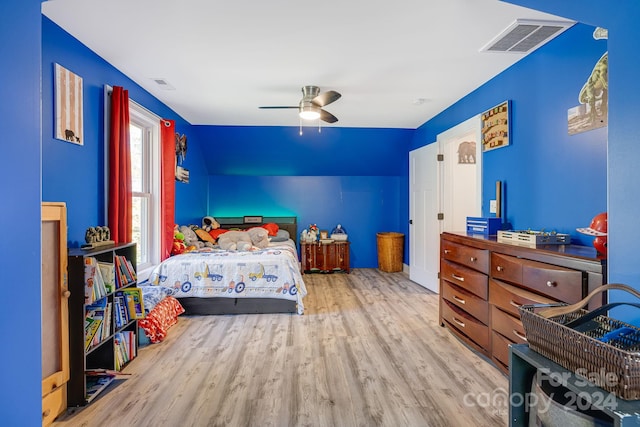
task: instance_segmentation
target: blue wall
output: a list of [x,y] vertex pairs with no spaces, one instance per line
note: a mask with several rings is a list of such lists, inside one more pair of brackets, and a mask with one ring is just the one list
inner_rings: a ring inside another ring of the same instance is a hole
[[[44,160],[42,167],[42,201],[63,201],[67,203],[68,215],[68,238],[70,247],[84,243],[84,235],[87,227],[105,224],[104,183],[104,85],[121,86],[129,90],[129,98],[163,118],[175,120],[177,132],[188,136],[188,151],[184,166],[190,170],[190,184],[176,183],[176,204],[182,206],[188,215],[202,216],[206,210],[207,174],[196,136],[192,134],[190,125],[173,111],[47,18],[42,15],[42,152]],[[77,145],[54,138],[54,107],[53,94],[54,62],[59,64],[83,78],[84,106],[84,146]],[[176,220],[183,218],[186,213],[181,210],[176,213]]]
[[[632,0],[621,0],[614,2],[604,2],[593,0],[585,0],[576,4],[551,0],[509,0],[509,2],[607,28],[609,32],[608,48],[609,54],[609,112],[607,162],[608,228],[608,278],[610,283],[624,283],[640,290],[636,247],[640,237],[637,224],[637,213],[640,209],[640,169],[637,164],[640,157],[640,145],[638,141],[640,134],[640,81],[637,77],[638,73],[637,46],[640,39],[640,28],[637,24],[640,13],[640,4]],[[628,309],[615,315],[622,320],[637,321],[640,317],[635,309]],[[610,293],[610,301],[629,300],[629,294],[619,291]]]
[[[290,215],[298,217],[299,232],[313,222],[329,232],[339,223],[348,231],[351,244],[351,267],[377,267],[376,231],[399,231],[404,220],[400,213],[403,209],[402,184],[406,179],[405,157],[413,130],[398,129],[323,128],[321,134],[314,128],[305,128],[301,136],[295,127],[251,127],[195,126],[196,132],[204,150],[210,175],[209,186],[209,214],[215,216],[271,215],[275,216]],[[405,263],[409,255],[405,249]]]
[[4,176],[0,183],[0,197],[4,206],[0,211],[0,225],[19,236],[19,244],[14,237],[2,239],[0,246],[3,284],[0,302],[0,340],[5,349],[0,354],[0,365],[4,367],[0,382],[0,419],[3,425],[26,426],[41,425],[41,320],[40,316],[41,240],[41,187],[40,90],[41,33],[39,0],[27,0],[18,2],[0,2],[0,57],[4,59],[0,72],[1,91],[0,102],[0,121],[5,129],[10,129],[0,143],[2,147]]
[[578,94],[596,63],[607,50],[607,40],[594,40],[592,36],[594,27],[578,24],[541,48],[537,50],[421,126],[415,134],[411,148],[416,148],[436,140],[438,134],[506,100],[511,100],[511,145],[483,153],[483,216],[489,216],[489,200],[495,199],[495,181],[503,181],[503,217],[515,229],[554,230],[571,235],[576,244],[591,245],[592,239],[577,232],[575,228],[588,226],[594,215],[606,211],[606,194],[607,127],[569,136],[567,128],[567,109],[578,105]]

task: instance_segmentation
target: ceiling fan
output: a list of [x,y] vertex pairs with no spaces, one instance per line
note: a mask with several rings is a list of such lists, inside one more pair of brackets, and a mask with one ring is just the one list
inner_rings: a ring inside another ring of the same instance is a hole
[[304,120],[312,120],[319,119],[329,123],[334,123],[338,121],[337,117],[321,108],[340,99],[341,94],[335,91],[328,91],[321,94],[319,86],[304,86],[302,89],[303,97],[297,106],[261,106],[260,109],[298,109],[300,118]]

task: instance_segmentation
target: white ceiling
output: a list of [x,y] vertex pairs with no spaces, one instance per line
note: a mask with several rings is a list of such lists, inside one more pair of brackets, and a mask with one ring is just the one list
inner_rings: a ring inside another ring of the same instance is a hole
[[[481,48],[516,19],[560,19],[553,16],[495,0],[324,0],[315,4],[298,0],[182,0],[51,0],[43,3],[43,13],[84,44],[194,125],[299,126],[296,110],[260,110],[262,105],[297,105],[302,96],[302,85],[318,85],[322,92],[335,89],[343,98],[324,108],[340,119],[330,127],[416,128],[522,58],[523,54],[478,52]],[[165,79],[175,90],[162,90],[153,79]]]

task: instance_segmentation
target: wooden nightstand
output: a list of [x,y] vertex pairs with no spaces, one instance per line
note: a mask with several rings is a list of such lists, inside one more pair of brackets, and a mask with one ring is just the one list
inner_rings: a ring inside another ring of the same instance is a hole
[[331,243],[317,243],[301,242],[301,258],[303,272],[320,272],[324,273],[339,272],[350,272],[349,250],[350,242],[346,241],[335,241]]

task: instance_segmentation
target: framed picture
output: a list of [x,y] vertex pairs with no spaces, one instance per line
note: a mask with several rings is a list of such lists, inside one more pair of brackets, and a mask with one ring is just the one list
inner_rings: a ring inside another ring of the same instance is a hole
[[510,101],[504,101],[504,102],[482,113],[481,118],[482,146],[484,152],[503,147],[508,146],[510,142]]
[[56,63],[55,66],[54,94],[55,104],[54,109],[55,113],[54,134],[55,138],[73,143],[79,145],[83,145],[83,79],[80,77]]
[[326,230],[321,230],[320,233],[320,238],[323,239],[328,239],[328,231]]
[[263,219],[263,217],[261,216],[244,216],[243,219],[243,223],[248,224],[258,224],[262,223]]

